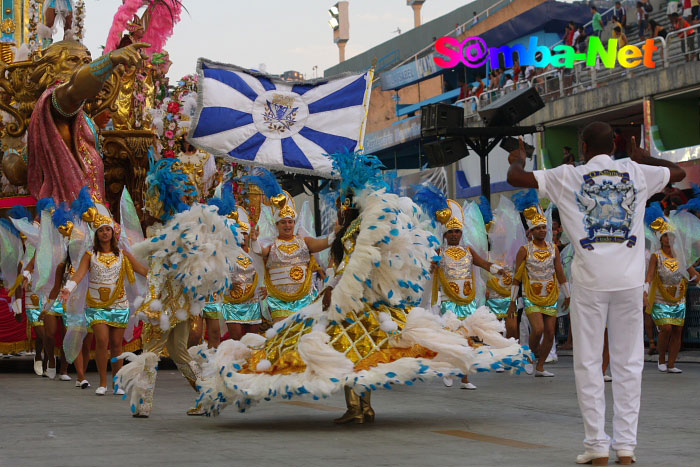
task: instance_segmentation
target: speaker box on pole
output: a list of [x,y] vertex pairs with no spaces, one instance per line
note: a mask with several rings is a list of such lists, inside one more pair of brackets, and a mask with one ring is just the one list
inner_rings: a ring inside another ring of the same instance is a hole
[[460,106],[455,106],[448,104],[439,103],[421,107],[421,133],[423,136],[435,134],[438,129],[451,128],[460,128],[464,127],[464,108]]
[[428,160],[428,166],[432,168],[446,166],[458,161],[468,155],[468,150],[463,138],[449,137],[437,141],[425,144],[423,147]]
[[533,114],[540,109],[544,107],[544,103],[536,89],[534,87],[511,92],[482,108],[478,112],[483,122],[486,127],[501,126],[513,126],[522,120]]

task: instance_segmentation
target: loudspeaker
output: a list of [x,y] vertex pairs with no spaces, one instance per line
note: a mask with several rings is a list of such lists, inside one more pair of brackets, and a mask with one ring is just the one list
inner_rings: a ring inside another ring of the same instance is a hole
[[534,87],[513,91],[498,99],[489,105],[482,108],[478,111],[483,122],[486,127],[501,126],[513,126],[522,120],[533,114],[540,109],[544,107],[544,103],[536,89]]
[[451,128],[460,128],[464,127],[464,108],[460,106],[454,106],[449,104],[439,103],[421,107],[421,132],[422,136],[427,136],[435,134],[438,129]]
[[430,168],[446,166],[451,164],[465,157],[469,154],[468,150],[463,138],[450,137],[426,144],[423,147],[428,160],[428,165]]

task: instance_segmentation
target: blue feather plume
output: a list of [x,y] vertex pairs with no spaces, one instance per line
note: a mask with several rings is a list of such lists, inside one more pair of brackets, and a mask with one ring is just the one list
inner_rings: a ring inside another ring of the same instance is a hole
[[38,201],[36,206],[39,213],[45,210],[48,210],[55,209],[56,205],[53,199],[49,197],[45,198],[43,198]]
[[512,200],[516,207],[521,212],[530,207],[538,205],[539,203],[537,192],[535,189],[530,189],[515,193],[512,197]]
[[6,218],[0,218],[0,224],[17,237],[20,237],[20,232],[18,231],[10,220]]
[[695,213],[700,211],[700,185],[694,184],[696,183],[691,183],[693,191],[693,197],[686,203],[682,205],[677,208],[678,211],[685,210]]
[[70,210],[65,202],[62,202],[58,208],[53,212],[52,219],[54,226],[59,227],[65,225],[68,221],[73,222],[73,217]]
[[90,208],[96,206],[92,198],[90,190],[88,186],[84,186],[81,190],[78,197],[73,202],[71,207],[71,211],[75,217],[80,217]]
[[235,198],[233,194],[233,188],[231,184],[226,184],[222,190],[222,194],[221,198],[211,198],[208,202],[209,205],[216,206],[218,210],[218,215],[226,216],[232,212],[236,209],[236,202]]
[[652,202],[650,206],[646,208],[644,221],[649,228],[653,222],[657,219],[661,217],[661,218],[666,219],[661,204],[658,202]]
[[383,188],[388,189],[388,185],[383,177],[382,170],[384,166],[377,156],[348,152],[338,153],[326,155],[332,160],[333,166],[332,174],[340,178],[339,190],[341,194],[341,202],[351,194],[356,194],[366,188],[377,190]]
[[150,196],[155,196],[157,190],[159,199],[163,207],[163,221],[169,220],[172,216],[189,208],[185,202],[185,196],[196,194],[196,189],[186,174],[180,169],[174,169],[173,165],[179,161],[175,158],[164,158],[152,165],[146,177],[146,183],[148,187],[148,192]]
[[270,171],[261,167],[258,167],[253,170],[254,175],[252,175],[241,177],[241,182],[252,184],[258,186],[264,193],[266,197],[270,198],[278,195],[284,191],[276,178]]
[[414,185],[415,192],[412,198],[414,202],[423,208],[425,212],[429,214],[434,219],[437,212],[444,209],[449,209],[449,206],[447,198],[444,193],[432,184]]
[[16,219],[25,219],[30,222],[32,221],[33,217],[30,212],[25,206],[19,205],[15,205],[10,209],[9,213],[9,217]]
[[485,224],[487,224],[493,220],[493,214],[491,206],[489,201],[487,197],[482,194],[477,202],[477,206],[478,206],[483,218]]

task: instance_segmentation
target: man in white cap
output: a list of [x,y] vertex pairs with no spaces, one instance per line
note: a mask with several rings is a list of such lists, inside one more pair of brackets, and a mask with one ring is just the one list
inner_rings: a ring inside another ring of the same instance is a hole
[[621,465],[634,463],[643,365],[643,319],[642,306],[645,265],[644,254],[644,210],[647,199],[671,182],[681,181],[685,176],[685,171],[673,162],[651,157],[647,151],[639,148],[634,141],[630,159],[615,160],[609,155],[614,152],[613,129],[606,123],[594,122],[584,128],[581,135],[583,153],[586,163],[580,166],[562,165],[553,169],[529,172],[524,169],[526,157],[523,145],[509,155],[510,166],[507,180],[512,186],[536,188],[558,206],[563,227],[574,245],[575,253],[572,269],[572,280],[576,285],[571,296],[571,316],[574,339],[574,369],[579,403],[584,421],[585,437],[585,453],[577,457],[577,464],[607,465],[611,440],[605,431],[605,400],[603,376],[601,369],[605,326],[608,325],[614,406],[612,446]]

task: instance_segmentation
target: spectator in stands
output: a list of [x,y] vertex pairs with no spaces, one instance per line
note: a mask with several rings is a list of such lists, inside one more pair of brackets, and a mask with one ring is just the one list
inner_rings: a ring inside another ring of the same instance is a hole
[[583,26],[579,26],[577,31],[578,35],[575,40],[575,47],[577,52],[582,53],[586,53],[586,46],[588,37]]
[[572,22],[570,24],[572,25],[574,32],[572,36],[572,41],[570,45],[574,47],[576,47],[577,41],[581,33],[580,29]]
[[522,71],[519,61],[519,58],[517,54],[514,54],[513,61],[514,61],[513,70],[513,80],[516,84],[522,77],[521,75]]
[[641,2],[646,13],[648,14],[653,12],[653,6],[650,1],[651,0],[641,0]]
[[471,96],[472,87],[471,87],[470,83],[466,82],[462,80],[459,80],[460,90],[459,98],[457,99],[461,100]]
[[536,73],[536,69],[535,69],[534,65],[530,65],[526,67],[525,72],[525,78],[527,81],[531,81],[535,77]]
[[627,29],[626,28],[626,24],[627,18],[625,9],[622,5],[620,1],[616,1],[613,11],[613,20],[618,22],[623,30]]
[[[685,56],[686,61],[690,61],[697,58],[697,53],[695,53],[695,30],[691,29],[678,34],[678,36],[681,41],[681,45],[682,51]],[[673,13],[670,17],[672,25],[674,31],[682,30],[691,26],[688,21],[678,15],[678,13]]]
[[638,26],[639,36],[640,41],[645,39],[645,34],[647,29],[648,15],[644,8],[644,4],[639,0],[636,5],[637,22]]
[[626,36],[621,27],[618,25],[613,28],[613,31],[612,38],[618,40],[618,50],[628,44],[628,41]]
[[508,93],[514,90],[515,88],[515,84],[513,80],[511,75],[508,73],[504,73],[505,82],[503,87],[504,93]]
[[506,78],[505,68],[504,67],[500,67],[499,70],[499,81],[498,86],[499,88],[503,88],[505,86]]
[[684,0],[683,3],[683,7],[682,16],[690,21],[692,21],[692,7],[691,0]]
[[626,139],[619,128],[614,130],[614,150],[613,155],[615,159],[621,159],[627,157],[627,143]]
[[699,21],[700,19],[700,0],[691,0],[691,8],[692,20],[695,21]]
[[478,15],[476,11],[474,11],[473,14],[473,25],[476,25],[479,21]]
[[654,19],[650,19],[648,23],[648,29],[649,37],[653,38],[657,37],[661,37],[665,39],[668,33],[664,26],[659,25]]
[[669,0],[667,6],[667,14],[669,18],[675,13],[679,13],[680,10],[682,12],[681,4],[679,0]]
[[562,149],[564,150],[562,162],[563,164],[576,165],[576,160],[574,154],[570,151],[572,151],[572,147],[566,146]]
[[595,6],[591,6],[592,16],[592,23],[593,35],[594,35],[600,38],[603,30],[603,21],[602,17]]
[[485,87],[485,85],[481,76],[477,74],[476,78],[476,82],[477,80],[478,84],[474,89],[472,95],[475,95],[478,99],[484,91]]

